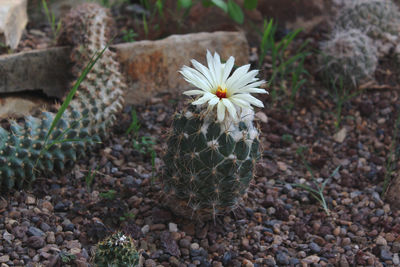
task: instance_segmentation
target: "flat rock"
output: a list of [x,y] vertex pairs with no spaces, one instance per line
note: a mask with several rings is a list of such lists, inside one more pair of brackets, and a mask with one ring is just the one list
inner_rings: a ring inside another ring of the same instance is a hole
[[135,104],[142,103],[144,99],[148,99],[157,94],[163,92],[180,93],[189,88],[190,86],[182,77],[182,75],[178,72],[183,65],[190,65],[190,60],[195,59],[204,64],[207,48],[212,52],[217,52],[221,55],[221,60],[226,60],[231,56],[235,56],[235,65],[242,65],[247,63],[248,59],[248,44],[244,34],[236,32],[215,32],[213,33],[198,33],[182,35],[173,35],[165,39],[156,41],[143,41],[116,45],[123,71],[127,78],[129,86],[125,96],[126,102]]
[[47,96],[60,97],[64,96],[69,88],[72,78],[69,71],[70,65],[70,48],[66,47],[58,47],[54,48],[17,53],[10,55],[0,56],[0,87],[0,93],[10,93],[28,90],[42,90]]
[[[125,95],[126,104],[136,104],[141,103],[160,93],[168,92],[178,94],[191,87],[178,72],[183,65],[190,65],[190,60],[195,59],[205,64],[205,57],[207,49],[218,52],[223,60],[227,60],[231,56],[235,56],[235,65],[242,65],[248,63],[248,44],[244,33],[236,32],[216,32],[212,33],[198,33],[182,35],[174,35],[162,40],[118,44],[110,47],[116,51],[122,67],[122,71],[127,78],[128,89]],[[69,73],[71,65],[69,56],[70,48],[66,47],[58,47],[49,49],[24,52],[0,57],[0,93],[6,93],[36,90],[41,90],[48,96],[62,98],[70,88],[72,78]]]
[[27,0],[2,0],[0,3],[0,42],[3,43],[13,49],[17,48],[18,44],[20,40],[24,29],[28,21],[27,10]]

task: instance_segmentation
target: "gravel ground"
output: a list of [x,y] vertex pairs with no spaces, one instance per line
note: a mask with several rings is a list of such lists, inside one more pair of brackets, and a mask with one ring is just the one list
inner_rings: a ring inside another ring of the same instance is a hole
[[[344,106],[341,135],[335,135],[334,116],[335,105],[325,90],[315,85],[303,91],[292,111],[282,110],[282,100],[270,105],[267,95],[264,99],[267,107],[257,114],[262,131],[263,157],[257,167],[257,176],[239,208],[231,213],[208,222],[196,223],[187,218],[175,216],[159,200],[161,163],[160,156],[165,149],[165,134],[170,124],[170,119],[175,109],[182,105],[182,99],[175,99],[168,95],[153,98],[147,106],[126,107],[110,137],[63,175],[49,174],[35,182],[30,190],[8,191],[0,200],[0,262],[2,266],[89,266],[93,245],[110,233],[119,229],[132,236],[143,253],[146,266],[390,266],[400,266],[400,218],[381,197],[386,158],[392,139],[398,93],[390,90],[366,91]],[[329,217],[306,190],[292,186],[293,183],[306,183],[311,181],[311,175],[296,152],[299,147],[305,147],[304,156],[313,169],[313,174],[320,182],[329,177],[336,167],[341,165],[340,171],[327,182],[324,194],[330,213]],[[133,107],[137,111],[141,126],[136,138],[151,136],[158,142],[154,147],[157,154],[153,176],[150,155],[133,149],[132,136],[125,133],[130,123],[130,112]],[[92,185],[84,181],[92,174],[94,178]]]

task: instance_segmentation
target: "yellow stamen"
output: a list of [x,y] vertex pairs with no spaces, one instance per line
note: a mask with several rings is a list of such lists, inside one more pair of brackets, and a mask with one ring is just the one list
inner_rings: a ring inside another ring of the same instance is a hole
[[216,96],[220,98],[220,99],[225,98],[226,98],[227,91],[226,87],[225,89],[223,89],[219,86],[216,92]]

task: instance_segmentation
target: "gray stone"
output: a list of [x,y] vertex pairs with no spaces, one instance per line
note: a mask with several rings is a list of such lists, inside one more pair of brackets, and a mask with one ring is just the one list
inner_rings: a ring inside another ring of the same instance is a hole
[[[242,65],[248,63],[248,44],[244,33],[232,32],[216,32],[212,33],[200,33],[181,35],[173,35],[165,39],[156,41],[143,41],[119,44],[111,47],[116,50],[122,67],[122,71],[127,78],[128,90],[125,95],[125,99],[128,104],[136,104],[141,103],[161,92],[180,94],[190,86],[177,71],[184,65],[190,65],[190,59],[196,59],[204,64],[207,48],[212,52],[217,51],[220,55],[222,60],[226,60],[230,56],[235,56],[235,65]],[[66,47],[57,47],[44,50],[39,50],[4,56],[0,56],[0,93],[6,93],[40,89],[48,96],[62,98],[71,87],[72,78],[69,73],[71,63],[69,58],[70,48]]]
[[385,248],[381,248],[380,254],[380,258],[383,260],[391,260],[393,259],[393,255],[389,250]]
[[8,262],[10,258],[9,257],[8,255],[4,255],[0,257],[0,263],[4,263]]
[[45,242],[44,238],[39,236],[30,236],[28,240],[28,246],[37,249],[39,249],[45,246],[46,243]]
[[310,249],[315,253],[319,253],[321,250],[320,246],[317,244],[313,242],[312,241],[309,245]]
[[47,96],[60,97],[64,96],[70,87],[72,77],[69,72],[70,58],[69,59],[70,48],[64,47],[57,47],[44,50],[37,50],[19,53],[11,55],[0,56],[0,86],[0,93],[8,93],[26,90],[42,90]]
[[276,256],[276,258],[277,262],[283,265],[289,265],[290,261],[290,260],[289,256],[285,253],[283,252],[278,252]]
[[35,227],[31,226],[31,228],[30,226],[27,232],[28,236],[45,236],[45,233],[41,230]]
[[145,262],[145,267],[155,267],[157,265],[155,261],[151,259],[147,259]]
[[2,0],[0,3],[0,42],[3,43],[13,49],[17,48],[18,44],[20,40],[24,29],[28,21],[27,10],[27,0]]

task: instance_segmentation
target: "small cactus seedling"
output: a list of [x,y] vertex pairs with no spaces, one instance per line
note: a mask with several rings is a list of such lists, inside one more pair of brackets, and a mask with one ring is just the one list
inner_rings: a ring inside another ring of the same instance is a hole
[[140,255],[135,246],[133,239],[129,236],[127,236],[120,232],[117,232],[97,244],[95,254],[93,259],[93,263],[98,267],[134,267],[139,266]]
[[342,79],[344,84],[349,85],[356,85],[365,78],[371,77],[377,67],[378,61],[377,51],[370,38],[359,30],[355,29],[336,32],[330,40],[321,43],[321,49],[322,53],[320,60],[323,70],[327,76],[335,81]]
[[208,51],[207,56],[208,68],[194,60],[192,62],[195,68],[183,67],[181,72],[186,80],[201,89],[186,91],[185,95],[200,95],[201,97],[194,101],[191,106],[175,115],[172,128],[168,142],[168,149],[164,159],[166,165],[163,182],[169,205],[177,213],[197,219],[209,219],[234,208],[247,190],[254,175],[254,167],[260,155],[259,150],[259,131],[253,124],[254,113],[250,104],[262,107],[263,103],[249,94],[251,93],[266,93],[266,91],[257,87],[264,83],[256,78],[258,71],[249,71],[249,65],[240,67],[230,76],[234,61],[232,56],[224,65],[220,61],[219,55],[215,53],[214,58]]

